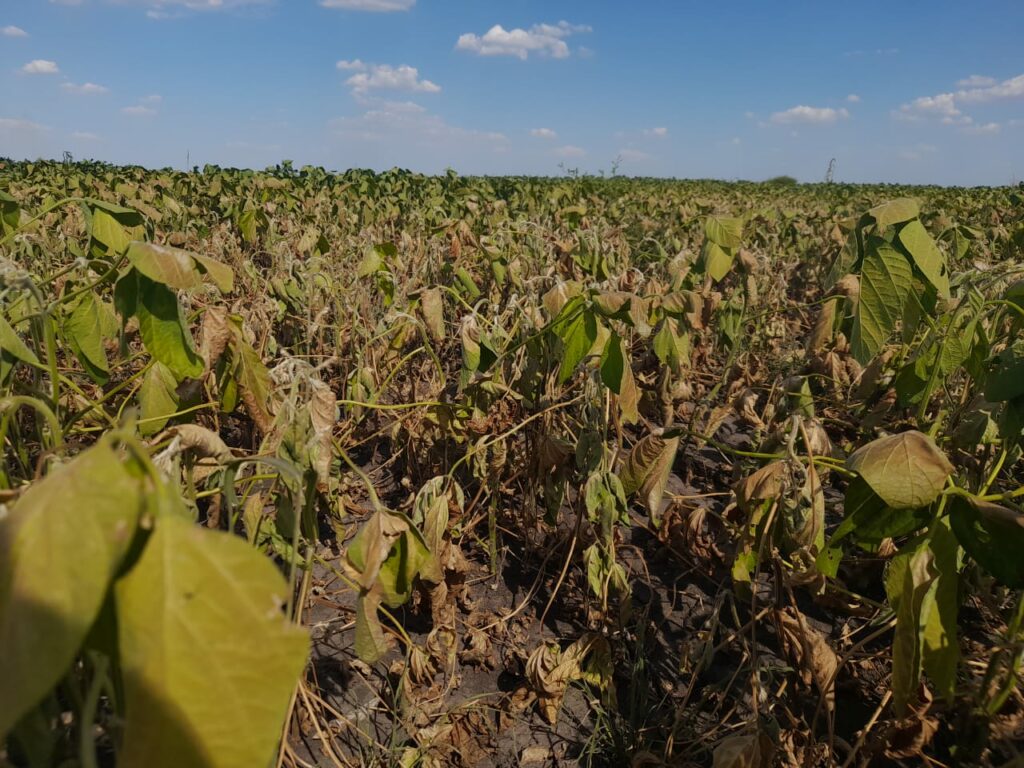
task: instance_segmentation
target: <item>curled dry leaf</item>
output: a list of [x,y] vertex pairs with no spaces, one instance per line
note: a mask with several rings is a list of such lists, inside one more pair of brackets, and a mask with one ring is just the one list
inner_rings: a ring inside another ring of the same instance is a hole
[[838,669],[838,657],[824,636],[810,625],[805,618],[796,608],[790,606],[775,613],[782,644],[786,654],[800,672],[803,682],[807,685],[813,684],[823,694],[830,710],[834,709],[835,701],[835,675]]
[[535,649],[528,659],[526,667],[526,676],[530,686],[538,698],[538,707],[543,717],[548,723],[553,724],[557,721],[558,713],[568,685],[573,681],[584,679],[585,673],[583,665],[585,658],[601,644],[607,644],[606,640],[594,633],[587,633],[563,651],[556,646],[543,643]]
[[233,334],[232,328],[229,321],[227,308],[222,306],[209,306],[204,313],[200,333],[200,355],[205,363],[204,376],[209,374],[227,348]]
[[727,737],[721,741],[715,749],[713,755],[713,768],[768,768],[772,763],[775,751],[775,746],[772,739],[766,734],[762,732],[751,732]]
[[837,306],[840,299],[834,298],[825,302],[821,307],[812,330],[807,339],[805,348],[808,355],[812,355],[823,349],[828,342],[832,340]]
[[679,444],[679,437],[668,438],[652,434],[643,438],[635,445],[619,475],[626,495],[630,495],[639,492],[648,511],[654,522],[658,523],[665,490]]

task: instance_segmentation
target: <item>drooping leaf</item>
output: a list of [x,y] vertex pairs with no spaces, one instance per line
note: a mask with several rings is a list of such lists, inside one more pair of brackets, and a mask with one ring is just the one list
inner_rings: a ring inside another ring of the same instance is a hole
[[704,271],[716,282],[720,281],[728,274],[733,262],[733,254],[713,241],[709,240],[705,243],[702,251]]
[[931,532],[931,547],[934,557],[936,580],[934,595],[935,604],[923,629],[922,665],[937,691],[949,701],[955,695],[957,667],[959,662],[958,627],[957,623],[959,604],[958,544],[947,517],[937,521]]
[[636,385],[631,366],[624,352],[623,340],[616,334],[612,333],[601,356],[600,371],[602,382],[617,395],[624,422],[631,423],[638,421],[639,390]]
[[445,337],[444,311],[442,291],[437,288],[429,288],[420,293],[420,306],[426,327],[434,340],[438,342],[443,341]]
[[143,377],[138,396],[141,422],[138,430],[144,437],[159,433],[166,425],[171,415],[177,412],[179,405],[179,399],[176,391],[177,381],[168,367],[156,360]]
[[282,610],[289,588],[271,562],[237,536],[204,529],[176,516],[160,517],[138,563],[116,585],[119,644],[125,688],[126,722],[119,765],[129,768],[176,768],[187,765],[238,768],[266,765],[272,760],[291,696],[306,660],[308,641],[305,631],[289,622]]
[[92,292],[86,292],[77,299],[63,326],[65,335],[76,356],[91,377],[99,383],[105,383],[109,377],[109,365],[103,344],[105,327],[100,305]]
[[950,503],[950,521],[957,540],[974,560],[1001,582],[1014,589],[1024,588],[1024,513],[1008,505],[982,501],[974,498],[968,499],[958,496]]
[[582,305],[579,300],[573,300],[566,304],[561,313],[562,320],[555,323],[552,329],[561,340],[563,345],[562,359],[557,378],[560,384],[568,380],[593,346],[598,336],[598,326],[595,313]]
[[920,212],[919,202],[913,198],[899,198],[874,207],[867,212],[873,218],[879,231],[891,225],[917,218]]
[[197,354],[191,334],[188,329],[176,294],[166,286],[155,282],[140,274],[138,278],[138,299],[135,311],[139,322],[140,335],[147,350],[158,360],[164,363],[178,378],[197,377],[202,374],[204,367],[203,359]]
[[199,286],[203,282],[192,253],[180,249],[147,242],[133,242],[129,245],[126,256],[138,272],[156,283],[180,290],[185,290]]
[[3,353],[21,361],[38,367],[40,363],[35,354],[22,340],[4,317],[0,314],[0,349]]
[[887,595],[896,613],[897,622],[893,642],[892,680],[893,706],[896,716],[903,716],[916,693],[922,670],[923,634],[935,605],[936,570],[934,564],[934,555],[926,539],[894,557],[890,563],[885,579]]
[[857,361],[865,365],[880,351],[890,338],[903,312],[903,306],[912,288],[912,271],[909,263],[903,255],[883,241],[873,239],[863,262],[860,283],[860,292],[851,339],[851,352]]
[[142,239],[145,235],[144,219],[138,211],[99,201],[89,201],[92,210],[91,219],[91,234],[95,251],[98,251],[105,255],[119,255],[124,253],[132,241]]
[[737,248],[742,244],[743,220],[739,218],[727,218],[711,215],[705,221],[705,236],[713,243],[724,248],[732,249]]
[[915,219],[906,223],[899,231],[899,240],[911,255],[916,265],[942,297],[948,298],[950,294],[949,278],[946,269],[946,260],[944,255],[930,235],[919,220]]
[[938,497],[953,468],[946,456],[928,435],[913,430],[877,439],[854,452],[846,461],[847,468],[858,473],[871,488],[886,504],[894,509],[902,509],[926,507]]
[[0,662],[0,742],[18,718],[36,704],[66,673],[98,614],[109,586],[132,540],[142,505],[140,484],[128,470],[109,442],[101,442],[29,488],[7,516],[0,519]]
[[668,438],[652,434],[644,437],[634,446],[619,474],[624,492],[629,496],[639,492],[646,508],[656,525],[660,519],[660,512],[665,490],[679,444],[679,437]]
[[1015,342],[992,357],[988,364],[988,370],[985,382],[985,399],[994,402],[1008,401],[1024,395],[1024,338]]

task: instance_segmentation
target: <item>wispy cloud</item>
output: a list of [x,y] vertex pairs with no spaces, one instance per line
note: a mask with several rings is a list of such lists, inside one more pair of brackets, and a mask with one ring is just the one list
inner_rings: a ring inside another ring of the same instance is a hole
[[0,29],[0,33],[5,37],[14,38],[21,38],[28,37],[28,33],[23,29],[17,26],[9,25]]
[[861,98],[858,94],[852,93],[846,97],[846,102],[855,104],[861,102]]
[[64,91],[78,95],[101,95],[109,92],[109,88],[101,85],[90,82],[79,84],[68,82],[64,82],[61,87]]
[[644,129],[642,133],[645,137],[662,138],[667,137],[669,132],[667,127],[660,126],[648,129]]
[[38,59],[27,63],[21,68],[21,72],[25,74],[35,75],[42,74],[48,75],[53,74],[59,74],[60,70],[56,62],[48,60]]
[[355,59],[353,60],[339,60],[336,64],[336,68],[341,71],[364,71],[367,69],[367,65],[359,59]]
[[91,142],[100,141],[100,136],[93,132],[79,131],[75,131],[70,134],[71,138],[80,141],[84,141]]
[[417,0],[321,0],[320,5],[327,8],[371,12],[394,12],[410,10],[415,4]]
[[467,32],[459,37],[455,48],[482,56],[509,56],[525,60],[532,54],[561,59],[570,57],[570,49],[565,39],[575,34],[590,32],[592,27],[584,25],[575,25],[565,21],[561,21],[556,24],[535,24],[528,29],[516,28],[507,30],[500,24],[495,25],[482,35]]
[[844,108],[837,109],[829,107],[815,107],[800,105],[784,111],[777,112],[771,115],[770,122],[778,125],[797,124],[816,124],[820,125],[831,124],[849,118],[849,111]]
[[530,130],[530,135],[537,138],[550,139],[557,139],[557,133],[553,130],[549,128],[535,128]]

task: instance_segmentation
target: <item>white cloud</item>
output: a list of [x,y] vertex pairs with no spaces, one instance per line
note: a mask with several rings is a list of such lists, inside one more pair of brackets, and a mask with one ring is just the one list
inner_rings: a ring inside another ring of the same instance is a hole
[[956,82],[956,84],[961,88],[965,88],[988,87],[996,84],[996,80],[992,77],[977,75],[971,75]]
[[17,38],[21,38],[28,37],[28,33],[21,28],[13,25],[9,25],[0,29],[0,34],[6,37]]
[[845,98],[848,103],[861,103],[861,98],[858,94],[852,93]]
[[28,120],[15,118],[0,118],[0,131],[5,132],[41,133],[49,130],[48,127]]
[[553,139],[557,138],[557,133],[553,130],[549,128],[535,128],[530,131],[530,135],[537,138],[549,139]]
[[937,146],[920,143],[911,147],[899,151],[898,155],[901,159],[913,162],[921,160],[926,156],[936,153],[938,150]]
[[844,108],[836,109],[828,107],[815,107],[800,105],[784,111],[774,113],[769,120],[775,124],[793,124],[797,123],[814,124],[830,124],[849,117],[849,112]]
[[70,134],[73,139],[81,141],[87,141],[91,142],[100,140],[100,136],[92,132],[76,131]]
[[558,24],[535,24],[528,29],[516,28],[507,31],[501,24],[494,25],[482,36],[471,33],[465,33],[458,38],[455,49],[467,51],[483,56],[513,56],[525,61],[531,53],[562,59],[570,56],[570,49],[564,39],[578,33],[591,32],[591,27],[584,25],[574,25],[561,20]]
[[354,60],[339,60],[336,64],[336,69],[343,71],[366,71],[367,65],[359,59]]
[[29,62],[22,67],[21,71],[26,74],[59,74],[60,70],[56,62],[47,60],[38,59]]
[[79,95],[98,95],[108,93],[109,89],[107,87],[90,82],[79,84],[68,82],[61,84],[61,88],[67,92]]
[[961,130],[965,133],[973,135],[991,135],[998,134],[1001,130],[1001,124],[994,122],[984,123],[986,124],[968,125]]
[[345,83],[352,88],[353,94],[360,96],[374,90],[396,90],[427,93],[436,93],[441,91],[441,87],[429,80],[421,79],[417,68],[407,65],[403,65],[396,67],[389,65],[368,65],[367,71],[361,72],[348,78]]
[[407,11],[415,5],[416,0],[321,0],[320,5],[326,8],[374,12],[384,12]]
[[583,158],[587,153],[583,148],[572,145],[565,145],[552,150],[553,154],[559,157],[566,158]]
[[661,126],[643,130],[642,132],[645,137],[664,138],[668,136],[668,128]]
[[142,98],[140,101],[144,104],[156,105],[162,103],[163,97],[159,94],[151,94]]
[[121,112],[126,115],[134,117],[149,117],[157,115],[157,110],[151,107],[141,104],[121,108]]
[[998,124],[989,122],[983,125],[975,125],[974,120],[963,112],[962,105],[973,104],[984,104],[1013,99],[1024,98],[1024,74],[999,82],[986,76],[972,75],[959,81],[960,90],[921,97],[902,105],[899,110],[893,113],[897,119],[914,121],[926,118],[938,118],[942,124],[950,125],[971,126],[966,132],[982,134],[999,132]]

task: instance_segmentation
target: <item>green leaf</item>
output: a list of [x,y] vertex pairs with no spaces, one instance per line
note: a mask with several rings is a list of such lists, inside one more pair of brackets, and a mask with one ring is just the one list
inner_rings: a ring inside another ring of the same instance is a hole
[[575,299],[567,303],[561,313],[562,319],[554,324],[552,329],[563,343],[563,355],[557,379],[560,385],[568,380],[593,346],[598,336],[596,314],[584,306],[581,300]]
[[40,363],[36,355],[21,339],[4,317],[0,314],[0,351],[23,362],[39,367]]
[[99,383],[105,383],[109,378],[109,365],[103,344],[105,325],[101,312],[101,307],[92,293],[86,292],[79,297],[63,325],[65,335],[76,356],[93,379]]
[[99,613],[107,591],[133,539],[142,502],[139,482],[131,475],[109,442],[104,441],[80,454],[75,460],[51,472],[45,479],[30,486],[8,515],[0,519],[0,649],[0,743],[20,716],[36,704],[66,674]]
[[163,363],[156,361],[145,374],[138,395],[142,423],[139,424],[139,431],[144,437],[156,434],[165,427],[171,415],[177,412],[179,405],[179,399],[176,390],[178,383],[173,374]]
[[201,285],[202,279],[191,253],[180,249],[144,242],[133,242],[128,246],[127,257],[138,272],[154,282],[181,290],[189,289]]
[[222,293],[227,294],[232,292],[234,273],[231,267],[216,259],[206,256],[198,254],[191,254],[193,258],[198,265],[200,271],[207,276]]
[[863,262],[860,283],[860,297],[857,306],[851,340],[851,352],[857,361],[865,365],[882,349],[889,339],[903,313],[903,306],[912,288],[912,271],[907,258],[883,241],[873,238]]
[[848,536],[861,545],[876,547],[886,538],[896,538],[910,534],[926,526],[933,516],[929,507],[893,509],[881,498],[861,476],[850,482],[845,495],[843,520],[832,536],[831,543],[835,543]]
[[1024,588],[1024,515],[1018,510],[1007,505],[1000,505],[973,498],[969,499],[958,496],[953,498],[950,508],[950,522],[959,542],[973,559],[998,580],[1013,589]]
[[743,224],[743,218],[727,218],[715,216],[708,216],[705,222],[705,234],[708,240],[715,244],[724,248],[737,248],[742,244]]
[[636,423],[639,419],[638,407],[639,403],[639,393],[630,364],[624,353],[623,339],[613,332],[605,346],[600,363],[600,373],[603,383],[618,396],[618,402],[623,416],[623,420],[627,423]]
[[992,357],[987,366],[988,370],[985,382],[985,399],[991,402],[999,402],[1011,400],[1024,394],[1024,339],[1021,339]]
[[221,768],[249,768],[271,764],[293,691],[307,657],[308,641],[305,631],[289,622],[283,612],[288,586],[272,563],[235,535],[203,529],[177,516],[160,516],[138,563],[117,583],[115,592],[126,711],[124,739],[118,763],[125,768],[179,768],[183,766],[217,766]]
[[720,246],[714,242],[709,240],[705,243],[702,251],[704,271],[716,282],[722,280],[728,273],[731,268],[733,260],[733,254]]
[[915,264],[925,277],[936,289],[942,297],[948,298],[950,294],[949,278],[946,269],[946,258],[919,220],[915,219],[910,221],[901,228],[898,236],[900,241],[913,258]]
[[957,622],[959,603],[958,595],[959,585],[958,565],[959,561],[959,545],[951,530],[948,518],[942,518],[930,531],[936,578],[934,594],[935,605],[929,614],[923,630],[922,666],[938,692],[949,701],[953,699],[956,687],[956,676],[960,655],[959,651]]
[[920,212],[920,207],[918,201],[912,198],[900,198],[882,204],[869,210],[868,215],[874,218],[878,230],[880,231],[891,225],[917,218]]
[[892,680],[893,708],[898,718],[905,715],[909,704],[915,697],[922,671],[923,635],[935,606],[936,573],[933,554],[926,539],[916,546],[898,554],[891,560],[885,578],[886,592],[896,613],[897,622],[893,640]]
[[166,286],[152,281],[143,275],[138,275],[138,300],[136,308],[140,332],[144,345],[154,358],[163,363],[179,378],[196,377],[202,374],[204,367],[201,357],[197,354],[191,334],[188,329],[176,295]]
[[878,439],[855,451],[846,461],[847,468],[858,473],[871,488],[886,504],[894,509],[902,509],[926,507],[938,497],[953,469],[947,458],[930,437],[920,432],[912,430]]
[[89,201],[92,207],[91,224],[91,235],[93,242],[101,246],[100,250],[107,255],[118,255],[124,253],[132,241],[142,239],[145,235],[144,219],[138,211],[97,201]]

